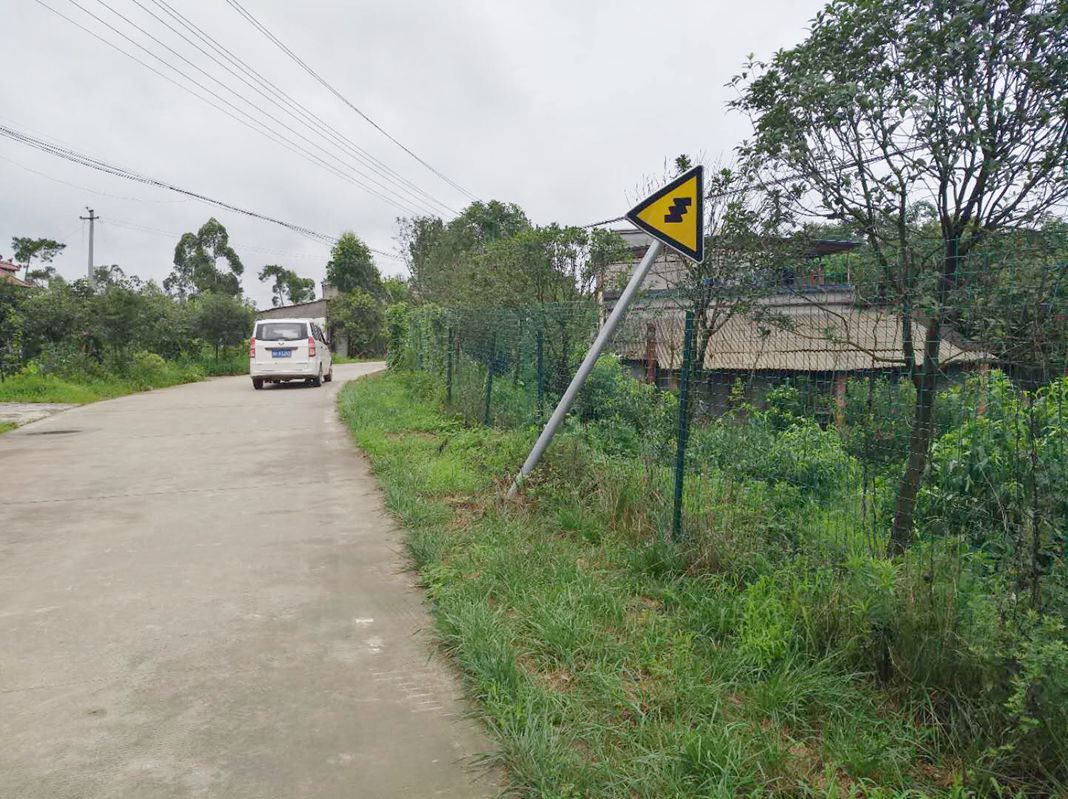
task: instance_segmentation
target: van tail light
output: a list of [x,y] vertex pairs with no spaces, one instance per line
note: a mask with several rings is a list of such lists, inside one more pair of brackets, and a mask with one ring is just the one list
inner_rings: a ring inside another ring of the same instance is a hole
[[308,357],[316,357],[316,345],[314,337],[308,337]]
[[256,341],[255,337],[251,337],[249,343],[249,356],[252,360],[256,357]]

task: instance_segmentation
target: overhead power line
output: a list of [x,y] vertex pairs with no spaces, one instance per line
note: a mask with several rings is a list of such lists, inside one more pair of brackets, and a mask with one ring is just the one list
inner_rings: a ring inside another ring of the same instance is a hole
[[[388,183],[383,183],[375,177],[344,161],[340,162],[360,176],[386,192],[396,192],[409,195],[404,202],[427,203],[424,209],[436,214],[431,205],[436,205],[448,212],[455,213],[451,208],[409,182],[391,175],[376,164],[373,157],[346,139],[340,142],[309,121],[310,112],[303,107],[298,111],[294,111],[292,102],[284,104],[252,82],[156,14],[139,0],[131,0],[143,11],[195,49],[240,81],[316,136],[322,137],[333,147],[344,155],[352,153],[358,162],[380,175]],[[252,108],[277,124],[287,125],[259,105],[174,49],[103,0],[96,1],[129,25]],[[331,159],[337,158],[316,143],[311,143],[301,134],[288,127],[289,132],[293,133]]]
[[[766,188],[776,186],[781,186],[791,182],[806,179],[805,175],[795,173],[784,175],[779,177],[761,181],[758,188]],[[746,186],[719,192],[710,192],[705,195],[705,199],[719,199],[739,195],[754,190],[754,188]],[[879,154],[862,160],[855,166],[847,166],[842,171],[848,173],[856,171],[857,167],[867,166],[884,159],[885,155]],[[626,219],[625,215],[580,226],[584,228],[591,228],[622,221]],[[898,155],[905,155],[925,149],[924,145],[915,145],[911,147],[900,148],[893,154]]]
[[[336,238],[301,225],[276,218],[189,190],[106,162],[65,147],[45,141],[5,125],[0,125],[0,136],[64,160],[107,174],[135,182],[177,193],[195,200],[285,228],[319,242],[332,245],[338,242]],[[385,257],[400,260],[400,256],[369,247],[372,253]]]
[[[107,221],[101,224],[103,228],[112,227],[174,240],[180,239],[183,233],[144,225],[130,220],[119,219],[110,216]],[[322,253],[300,253],[284,252],[274,249],[255,247],[242,242],[234,244],[235,248],[243,253],[248,252],[269,256],[283,260],[302,259],[314,259],[322,261],[323,257]],[[327,247],[325,242],[317,242]]]
[[[394,188],[383,184],[351,164],[340,159],[287,124],[210,73],[115,9],[104,0],[95,1],[168,52],[210,80],[248,106],[255,112],[265,117],[278,127],[270,128],[273,133],[324,165],[328,164],[336,172],[350,171],[388,193],[383,193],[350,176],[350,181],[374,196],[399,208],[420,208],[422,200],[397,197]],[[262,122],[241,109],[234,107],[230,102],[179,69],[87,9],[75,0],[67,0],[72,4],[123,38],[224,103],[238,113],[252,120],[261,127],[267,127]],[[321,156],[310,153],[301,144],[314,148]],[[282,130],[298,139],[299,144],[284,134]],[[430,211],[429,206],[424,206],[420,209],[424,212]],[[305,124],[298,116],[298,122]]]
[[[299,113],[295,115],[303,123],[334,143],[351,151],[359,160],[385,179],[395,181],[408,188],[452,214],[458,212],[406,178],[374,155],[358,145],[302,103],[276,85],[164,0],[150,0],[197,39],[243,73],[242,75],[191,40],[149,9],[139,0],[132,1],[151,16],[240,80],[292,116],[295,108]],[[307,119],[313,120],[320,128],[310,125]],[[252,79],[258,86],[249,82],[245,76]]]
[[[89,28],[40,0],[35,0],[38,4],[153,72],[186,92],[252,130],[365,191],[382,201],[407,214],[422,214],[398,199],[382,193],[368,186],[341,168],[317,155],[286,136],[279,129],[271,127],[236,106],[217,92],[206,86],[133,39],[74,0],[67,1],[97,21],[219,102],[205,97]],[[275,119],[280,128],[293,132],[290,128],[279,120]]]
[[27,172],[37,175],[50,181],[101,196],[127,201],[143,203],[153,203],[170,204],[190,202],[189,198],[170,200],[154,200],[104,192],[58,178],[27,166],[0,155],[0,160],[7,162]]
[[398,140],[353,103],[310,66],[298,56],[236,0],[227,0],[228,4],[314,79],[398,147],[443,181],[472,200],[479,199],[462,186],[438,170]]

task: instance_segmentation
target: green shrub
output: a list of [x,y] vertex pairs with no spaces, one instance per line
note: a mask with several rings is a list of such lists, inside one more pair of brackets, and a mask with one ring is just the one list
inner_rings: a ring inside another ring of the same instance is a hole
[[733,414],[692,430],[687,455],[691,470],[703,471],[713,468],[743,479],[751,479],[794,486],[800,491],[799,497],[826,500],[837,495],[852,484],[856,464],[844,449],[837,432],[821,429],[816,422],[802,418],[792,417],[784,429],[778,429],[785,419],[779,412],[768,414],[757,412],[744,421]]
[[1031,613],[1029,617],[1029,634],[1021,637],[1013,660],[1015,668],[1009,671],[1011,691],[1005,703],[1005,708],[1012,723],[1009,746],[1032,759],[1031,768],[1042,768],[1044,764],[1054,765],[1057,758],[1061,769],[1065,768],[1063,744],[1068,738],[1068,634],[1063,620]]
[[965,421],[939,438],[932,447],[929,475],[919,496],[917,512],[919,528],[927,535],[960,536],[1004,562],[1026,555],[1032,558],[1036,544],[1043,564],[1027,563],[1029,568],[1041,567],[1044,572],[1064,534],[1068,498],[1068,379],[1059,380],[1030,395],[1016,390],[1002,375],[991,375],[990,400],[983,413]]
[[854,457],[879,469],[896,466],[901,463],[907,454],[916,394],[914,385],[907,379],[892,380],[872,377],[848,379],[846,387],[845,406],[843,410],[844,427],[842,433],[847,451]]
[[406,346],[409,330],[409,323],[410,309],[407,303],[400,302],[389,306],[386,311],[386,333],[387,363],[389,368],[394,369],[399,368],[405,364],[406,356],[411,354],[407,351]]
[[658,393],[653,386],[638,381],[626,373],[617,355],[602,355],[595,364],[576,401],[574,408],[576,415],[584,421],[611,420],[637,427],[645,424],[649,414],[655,407]]

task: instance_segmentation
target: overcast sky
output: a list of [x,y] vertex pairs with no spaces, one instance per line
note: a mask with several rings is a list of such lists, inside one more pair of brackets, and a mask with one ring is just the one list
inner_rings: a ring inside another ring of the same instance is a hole
[[[374,3],[361,0],[242,0],[248,10],[356,106],[422,159],[479,198],[517,202],[536,223],[586,224],[626,212],[643,177],[662,173],[664,160],[682,152],[725,157],[747,132],[746,121],[725,109],[734,92],[725,86],[750,52],[762,57],[802,39],[820,0],[699,0],[651,3],[646,0],[394,0]],[[4,32],[4,67],[0,72],[0,122],[135,172],[334,236],[349,228],[378,250],[396,253],[396,217],[404,212],[229,117],[57,16],[34,0],[0,0],[0,27]],[[10,257],[12,235],[55,238],[69,245],[55,265],[67,279],[85,275],[87,259],[86,205],[98,213],[95,260],[159,282],[169,273],[177,237],[214,215],[225,224],[245,265],[244,289],[261,306],[269,304],[270,290],[254,276],[263,264],[279,263],[321,281],[329,248],[284,229],[66,162],[0,137],[0,255]],[[167,0],[180,13],[393,171],[450,208],[461,209],[468,199],[397,147],[298,67],[223,0]],[[250,107],[117,16],[118,12],[291,127],[263,120],[320,158],[343,158],[337,150],[207,59],[139,7],[139,2],[177,27],[152,0],[76,0],[41,0],[202,94],[197,88],[87,14],[92,12],[249,114]],[[371,187],[410,208],[416,201],[384,178],[360,168],[390,188]],[[377,257],[383,274],[403,273],[400,260]]]

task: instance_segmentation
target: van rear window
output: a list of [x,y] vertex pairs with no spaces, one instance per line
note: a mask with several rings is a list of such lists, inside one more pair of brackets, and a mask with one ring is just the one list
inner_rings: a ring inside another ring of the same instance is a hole
[[301,340],[308,337],[307,324],[302,322],[268,322],[259,324],[255,338],[259,340],[274,341],[288,341]]

